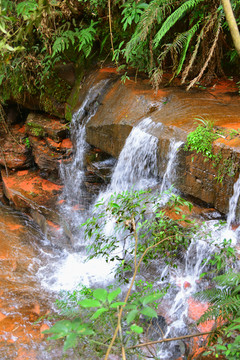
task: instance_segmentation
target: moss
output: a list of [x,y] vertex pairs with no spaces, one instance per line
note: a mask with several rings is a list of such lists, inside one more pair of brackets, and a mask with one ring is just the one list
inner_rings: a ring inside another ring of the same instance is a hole
[[30,122],[28,123],[27,124],[27,125],[31,134],[34,136],[39,137],[43,137],[47,134],[46,133],[44,129],[41,125],[33,123],[34,122]]

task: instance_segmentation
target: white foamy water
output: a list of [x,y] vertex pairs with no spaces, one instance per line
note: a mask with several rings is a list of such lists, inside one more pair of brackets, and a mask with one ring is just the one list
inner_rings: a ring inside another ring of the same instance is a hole
[[239,198],[240,192],[240,176],[236,182],[235,182],[233,190],[233,194],[229,202],[229,210],[227,218],[227,223],[229,229],[231,225],[236,219],[236,212]]
[[[40,277],[42,272],[42,285],[52,291],[57,292],[64,290],[72,291],[77,288],[78,284],[84,285],[88,287],[105,286],[112,282],[114,279],[114,273],[115,263],[108,263],[103,259],[99,258],[95,258],[85,262],[87,256],[80,253],[68,253],[66,252],[64,257],[59,258],[52,267],[52,272],[53,273],[49,272],[49,264],[44,269],[43,267],[39,273]],[[49,273],[49,276],[47,278],[44,276],[46,269]]]
[[154,123],[150,117],[143,119],[136,127],[134,127],[129,135],[121,152],[117,163],[112,175],[111,182],[107,189],[99,194],[98,199],[99,200],[103,198],[106,202],[113,193],[120,193],[120,192],[132,189],[137,190],[151,188],[155,187],[158,182],[158,165],[157,161],[158,139],[146,132],[162,125]]
[[78,212],[73,210],[75,205],[80,205],[84,207],[85,203],[83,187],[84,175],[84,159],[88,145],[86,141],[86,125],[95,114],[99,105],[99,98],[104,91],[107,85],[109,80],[102,80],[90,89],[86,97],[78,111],[73,116],[71,124],[71,136],[74,146],[75,151],[72,162],[69,164],[62,163],[60,167],[60,175],[64,184],[64,188],[61,197],[64,201],[61,207],[61,211],[64,215],[67,226],[75,228],[81,222],[81,218]]
[[160,190],[160,194],[161,193],[169,189],[173,183],[174,180],[176,175],[175,166],[175,164],[177,156],[178,151],[180,147],[183,143],[182,141],[176,141],[174,138],[170,140],[169,152],[168,156],[168,160],[166,170],[163,177],[161,186]]

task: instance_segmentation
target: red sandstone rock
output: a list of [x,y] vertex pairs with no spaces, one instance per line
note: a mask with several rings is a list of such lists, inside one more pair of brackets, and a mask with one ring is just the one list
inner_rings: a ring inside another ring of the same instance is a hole
[[59,120],[60,119],[55,118],[45,115],[34,113],[30,113],[28,116],[26,123],[26,127],[28,135],[40,137],[44,137],[47,136],[49,137],[56,142],[59,142],[66,137],[67,132],[67,128],[66,124],[62,124]]
[[38,138],[37,137],[29,136],[30,142],[32,147],[32,151],[35,163],[36,163],[41,170],[56,171],[58,171],[59,165],[59,160],[61,159],[61,155],[51,150],[50,150],[45,141]]
[[20,172],[20,176],[18,176],[18,172],[16,173],[11,173],[8,177],[5,172],[6,171],[2,171],[2,176],[4,187],[4,192],[7,198],[14,204],[17,209],[21,210],[32,209],[42,214],[51,220],[56,220],[57,213],[53,210],[58,199],[58,195],[61,191],[62,187],[40,177],[38,171],[25,173]]
[[19,127],[16,126],[11,129],[11,132],[3,135],[1,139],[0,163],[4,167],[6,166],[11,169],[28,168],[31,164],[31,157],[29,153],[29,149],[26,146],[24,140],[25,135]]
[[[188,310],[188,314],[189,318],[195,321],[197,321],[204,313],[208,308],[210,306],[206,303],[201,303],[201,302],[196,300],[191,297],[191,298],[188,299],[189,308]],[[211,330],[215,322],[213,321],[215,320],[210,320],[212,321],[207,321],[198,325],[198,329],[202,332],[206,332]]]
[[46,324],[42,324],[40,328],[40,332],[41,336],[40,334],[41,338],[43,338],[47,335],[43,334],[43,331],[48,330],[50,327]]
[[191,288],[191,284],[187,281],[185,281],[183,285],[184,289]]

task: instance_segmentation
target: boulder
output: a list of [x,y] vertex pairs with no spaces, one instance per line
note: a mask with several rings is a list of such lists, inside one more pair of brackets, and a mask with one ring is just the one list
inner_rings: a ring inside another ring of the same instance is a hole
[[[201,116],[207,120],[212,120],[216,126],[234,129],[240,129],[240,104],[238,99],[235,95],[237,87],[230,84],[224,88],[221,83],[217,83],[206,91],[198,89],[194,89],[189,92],[179,88],[164,88],[155,93],[147,82],[142,79],[137,83],[132,80],[127,80],[123,85],[119,79],[112,82],[101,100],[101,105],[94,116],[92,116],[86,127],[86,134],[87,142],[113,156],[118,157],[132,128],[136,126],[144,119],[151,119],[151,126],[146,127],[144,131],[158,138],[158,163],[159,177],[163,176],[166,168],[170,144],[172,140],[185,142],[188,134],[197,127],[196,118]],[[240,137],[233,139],[219,139],[214,142],[213,151],[216,155],[221,152],[222,158],[216,168],[211,161],[207,161],[201,154],[186,152],[182,146],[178,153],[178,164],[175,185],[186,195],[190,195],[223,213],[227,215],[229,200],[233,193],[233,186],[239,175],[240,167],[239,168]],[[100,75],[106,77],[110,76],[106,71]],[[235,170],[232,172],[227,169],[231,167]]]
[[5,195],[14,206],[18,210],[29,212],[29,209],[38,213],[53,222],[59,223],[59,217],[56,211],[56,203],[58,199],[58,195],[61,193],[62,187],[40,177],[39,175],[39,171],[29,171],[31,170],[18,171],[14,173],[10,173],[7,177],[6,171],[2,170],[2,176],[4,192]]
[[61,123],[59,119],[50,116],[37,113],[30,113],[27,118],[26,123],[26,127],[28,135],[29,135],[37,137],[45,137],[47,136],[56,142],[60,142],[62,140],[67,137],[68,129],[68,128],[67,124],[63,123]]
[[26,135],[25,134],[25,128],[18,125],[16,125],[2,135],[1,139],[0,154],[0,164],[2,167],[6,167],[10,169],[24,169],[29,168],[32,164],[32,157],[31,157],[28,145],[25,140]]

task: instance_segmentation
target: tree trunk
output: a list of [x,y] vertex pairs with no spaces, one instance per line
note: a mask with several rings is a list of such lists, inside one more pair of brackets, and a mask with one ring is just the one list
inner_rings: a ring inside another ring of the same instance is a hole
[[230,0],[221,0],[226,18],[230,31],[235,48],[239,56],[240,56],[240,35],[239,30],[237,25],[236,20],[233,13]]

